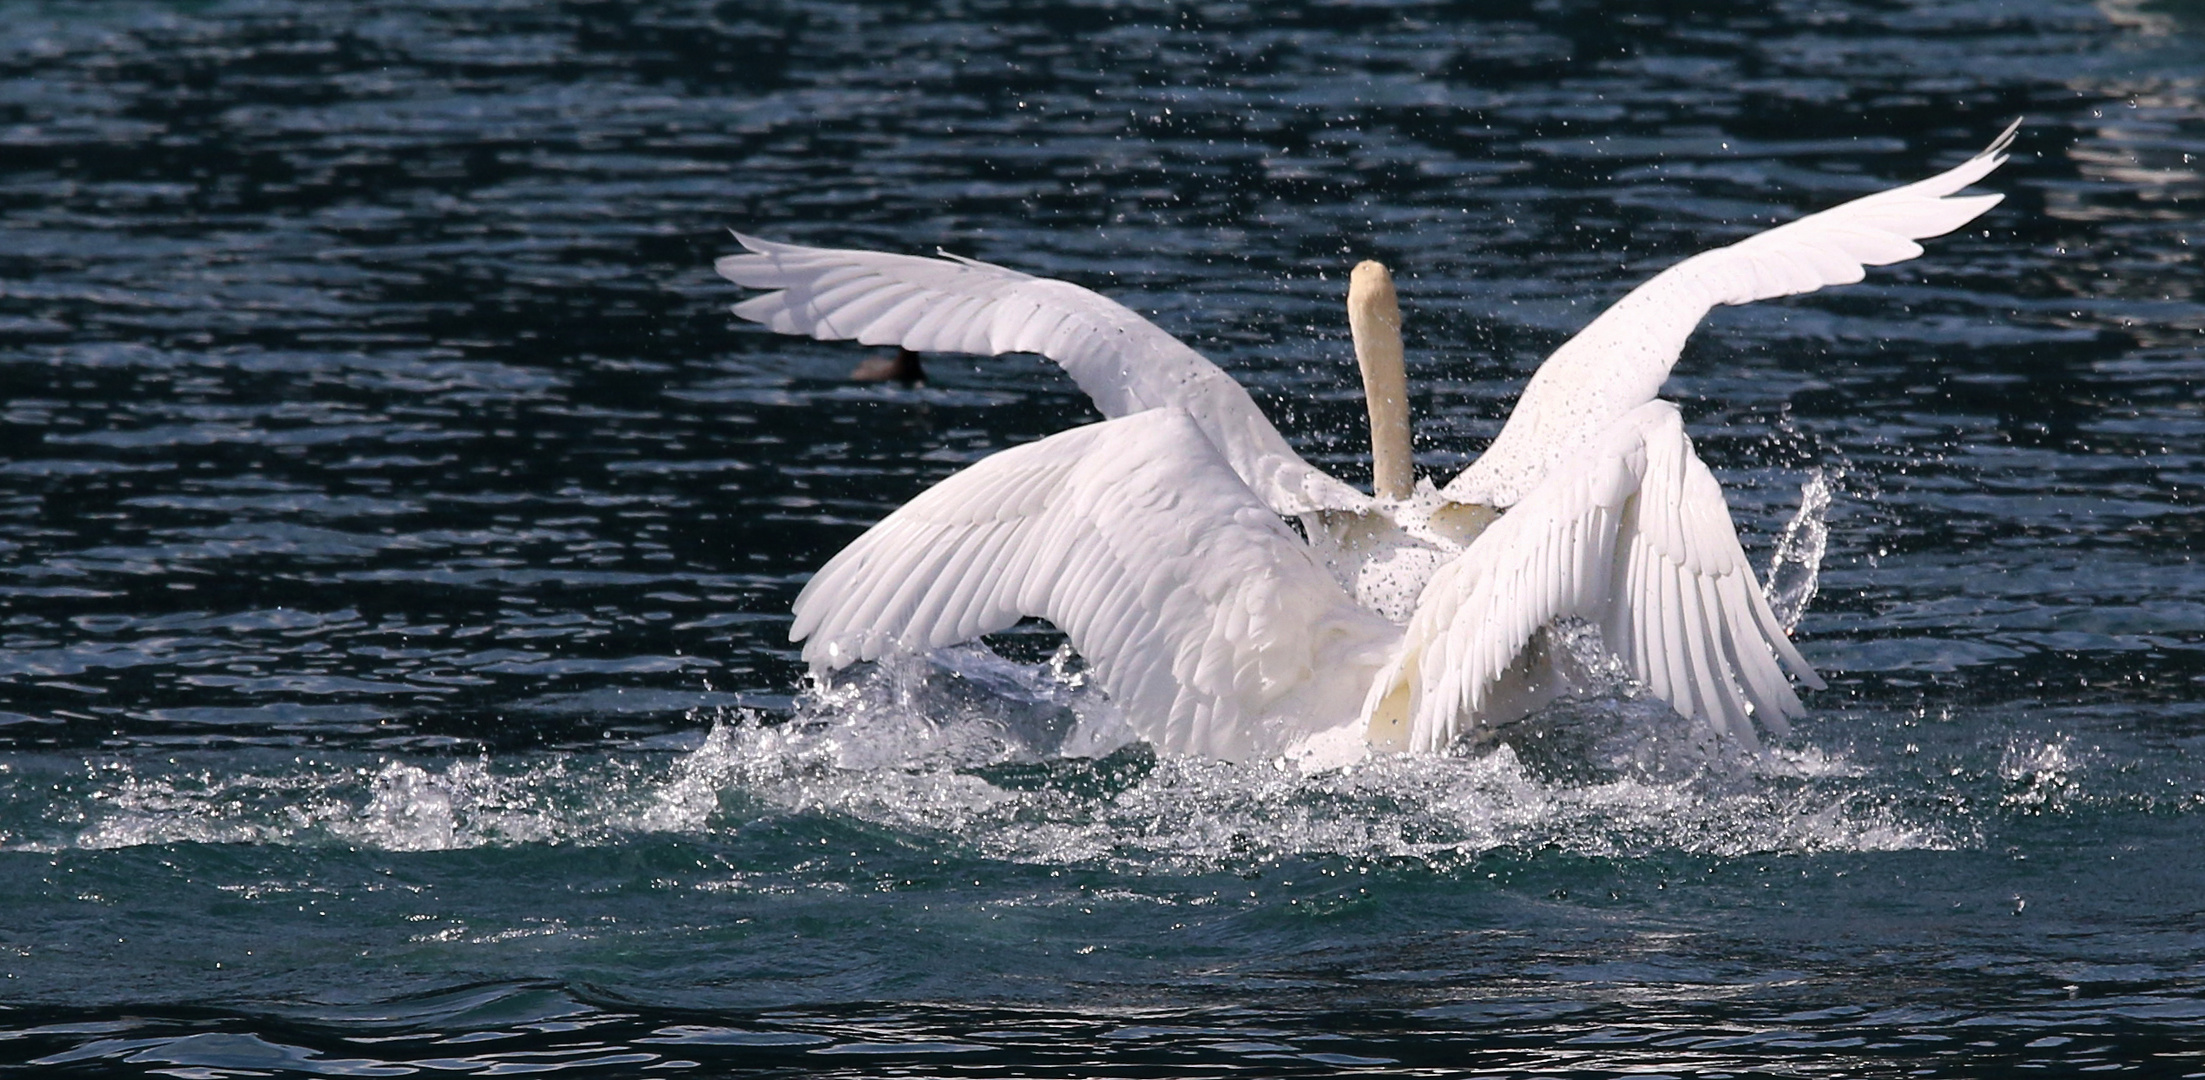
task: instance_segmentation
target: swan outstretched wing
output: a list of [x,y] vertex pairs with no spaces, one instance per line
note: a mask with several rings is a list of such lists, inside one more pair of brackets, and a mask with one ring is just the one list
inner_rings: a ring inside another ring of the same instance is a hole
[[1541,629],[1566,616],[1598,625],[1605,645],[1646,688],[1680,712],[1754,746],[1753,718],[1782,733],[1785,719],[1803,711],[1778,662],[1810,686],[1822,686],[1771,612],[1740,547],[1719,485],[1693,449],[1675,405],[1655,400],[1626,413],[1564,469],[1555,470],[1428,583],[1398,656],[1374,684],[1366,705],[1378,740],[1384,704],[1395,702],[1393,721],[1409,724],[1408,748],[1439,751],[1492,712],[1491,699],[1517,690],[1519,657]]
[[778,332],[910,349],[983,354],[1034,352],[1060,364],[1109,419],[1167,406],[1187,412],[1246,484],[1276,513],[1291,516],[1323,509],[1362,509],[1370,498],[1311,466],[1292,450],[1241,386],[1200,354],[1129,309],[1086,288],[967,258],[930,258],[857,250],[822,249],[737,236],[749,252],[717,260],[717,272],[737,284],[774,291],[734,304],[732,312]]
[[1010,627],[1024,617],[1042,617],[1062,629],[1139,733],[1166,751],[1238,759],[1279,752],[1311,722],[1349,718],[1400,629],[1355,605],[1294,533],[1242,483],[1193,417],[1177,409],[1159,409],[1071,430],[993,455],[945,480],[888,516],[827,563],[798,596],[791,634],[815,668],[830,669],[896,652],[930,650]]
[[1506,508],[1527,495],[1543,475],[1616,418],[1656,396],[1692,330],[1715,304],[1741,304],[1861,281],[1865,267],[1901,262],[1923,253],[1917,240],[1950,233],[1997,205],[2003,195],[1959,196],[1954,194],[2002,165],[2019,120],[1982,152],[1962,164],[1928,179],[1858,199],[1681,261],[1626,295],[1553,353],[1531,378],[1500,434],[1483,455],[1442,490],[1452,501]]

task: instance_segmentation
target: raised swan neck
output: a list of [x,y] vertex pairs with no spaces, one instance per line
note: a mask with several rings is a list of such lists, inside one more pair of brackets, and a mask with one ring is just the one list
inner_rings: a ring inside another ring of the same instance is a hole
[[1383,500],[1400,501],[1409,498],[1415,490],[1399,306],[1390,272],[1379,262],[1365,259],[1352,271],[1348,300],[1349,318],[1354,347],[1364,384],[1371,428],[1374,494]]

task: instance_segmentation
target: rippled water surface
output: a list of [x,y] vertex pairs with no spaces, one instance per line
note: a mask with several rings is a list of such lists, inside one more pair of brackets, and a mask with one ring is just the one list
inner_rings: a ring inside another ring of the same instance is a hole
[[[1020,4],[0,2],[0,1072],[237,1075],[682,1071],[873,1075],[2005,1075],[2019,1068],[2205,1075],[2205,578],[2193,565],[2205,471],[2203,11],[2195,4]],[[891,508],[978,456],[1094,418],[1070,381],[1030,357],[934,358],[919,389],[847,382],[866,350],[772,337],[725,313],[741,293],[710,272],[733,227],[781,240],[968,254],[1103,289],[1187,338],[1241,379],[1313,462],[1367,479],[1340,293],[1353,260],[1380,256],[1402,277],[1423,469],[1444,478],[1478,451],[1540,356],[1633,283],[1690,252],[1959,161],[2019,114],[2029,118],[1988,217],[1856,287],[1715,313],[1669,383],[1761,563],[1808,488],[1831,494],[1829,546],[1800,645],[1831,680],[1794,736],[1761,761],[1701,760],[1666,711],[1619,686],[1589,691],[1455,758],[1381,761],[1323,776],[1155,757],[1036,629],[808,690],[785,636],[788,604],[812,568]]]

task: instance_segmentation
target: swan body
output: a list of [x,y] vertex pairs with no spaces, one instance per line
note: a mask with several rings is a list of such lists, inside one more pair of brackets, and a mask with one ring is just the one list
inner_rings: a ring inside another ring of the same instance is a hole
[[1552,699],[1566,684],[1551,630],[1571,619],[1597,627],[1604,647],[1645,690],[1716,734],[1756,747],[1755,722],[1779,735],[1804,710],[1790,682],[1822,686],[1770,609],[1740,546],[1718,483],[1694,451],[1676,406],[1655,397],[1692,329],[1710,309],[1861,280],[1865,267],[1902,261],[1991,208],[2002,196],[1955,194],[2002,164],[2018,121],[1978,156],[1926,180],[1867,196],[1682,261],[1630,292],[1542,364],[1488,451],[1444,487],[1412,479],[1392,282],[1372,263],[1351,278],[1350,317],[1371,403],[1378,494],[1368,496],[1303,462],[1229,375],[1124,306],[1080,287],[969,259],[810,248],[739,236],[748,252],[718,260],[721,275],[764,292],[732,310],[775,331],[925,351],[1036,352],[1064,366],[1106,419],[992,455],[918,495],[829,560],[798,596],[791,633],[816,671],[955,644],[1040,616],[1063,630],[1135,729],[1165,752],[1245,759],[1285,755],[1311,767],[1345,762],[1371,750],[1442,751],[1471,730],[1516,719]]

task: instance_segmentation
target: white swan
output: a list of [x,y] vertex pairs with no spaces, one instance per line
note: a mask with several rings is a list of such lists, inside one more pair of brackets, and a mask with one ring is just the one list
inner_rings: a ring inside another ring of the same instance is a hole
[[1782,669],[1813,688],[1822,685],[1773,617],[1740,547],[1718,484],[1694,452],[1675,406],[1654,398],[1692,329],[1715,304],[1739,304],[1861,280],[1865,268],[1919,256],[1917,240],[1951,232],[1985,212],[2003,197],[1955,195],[2002,164],[2019,120],[1979,155],[1935,177],[1852,201],[1672,265],[1601,314],[1539,367],[1492,446],[1443,489],[1410,481],[1407,411],[1391,282],[1375,263],[1356,268],[1349,307],[1372,413],[1377,497],[1367,496],[1304,462],[1225,372],[1124,306],[1081,287],[947,254],[938,259],[771,243],[737,235],[749,253],[719,259],[718,272],[740,285],[771,290],[732,309],[779,332],[929,351],[1038,353],[1061,364],[1108,419],[998,453],[942,481],[881,521],[827,563],[797,598],[792,635],[816,670],[948,646],[1040,616],[1062,629],[1139,733],[1166,752],[1244,759],[1283,754],[1322,766],[1378,749],[1442,751],[1471,728],[1513,720],[1550,699],[1561,686],[1547,631],[1566,618],[1591,623],[1631,676],[1682,714],[1753,747],[1755,719],[1778,734],[1803,710]]

